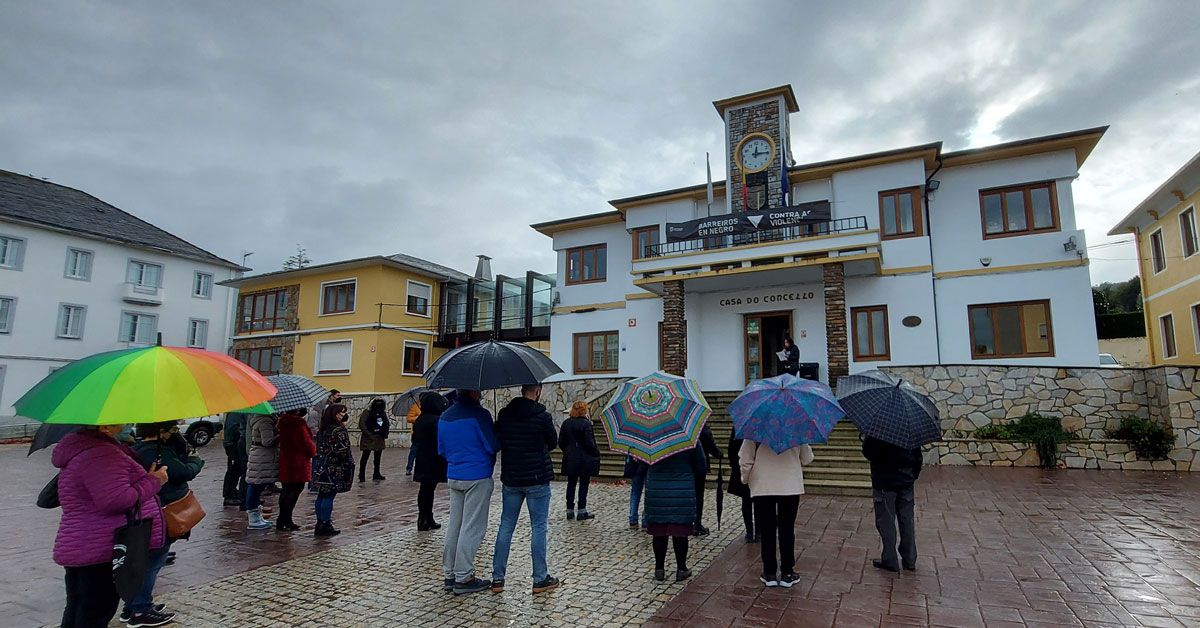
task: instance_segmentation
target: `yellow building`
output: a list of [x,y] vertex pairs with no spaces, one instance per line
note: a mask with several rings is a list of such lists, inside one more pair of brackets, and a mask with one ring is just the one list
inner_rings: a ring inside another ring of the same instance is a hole
[[1200,365],[1200,264],[1197,210],[1200,205],[1200,154],[1196,154],[1188,163],[1154,191],[1110,231],[1109,236],[1133,232],[1136,243],[1151,364]]
[[[549,339],[549,311],[553,279],[532,272],[519,280],[500,276],[492,280],[484,257],[477,277],[405,254],[356,259],[245,277],[222,283],[238,289],[231,354],[264,374],[290,373],[313,378],[325,387],[349,394],[390,394],[424,384],[422,376],[430,364],[454,346],[495,337],[537,345]],[[493,320],[500,321],[499,330],[493,330]],[[477,304],[469,312],[465,305],[469,302]],[[498,304],[493,295],[503,295]]]

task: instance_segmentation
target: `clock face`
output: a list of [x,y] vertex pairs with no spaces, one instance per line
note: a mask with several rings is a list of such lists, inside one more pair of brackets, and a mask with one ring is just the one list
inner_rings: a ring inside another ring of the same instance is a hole
[[743,141],[739,149],[738,155],[741,167],[744,172],[757,172],[766,169],[774,158],[774,146],[763,136],[753,136]]

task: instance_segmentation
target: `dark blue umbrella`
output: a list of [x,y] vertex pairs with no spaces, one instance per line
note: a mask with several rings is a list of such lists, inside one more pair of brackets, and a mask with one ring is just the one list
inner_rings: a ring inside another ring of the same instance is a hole
[[876,369],[862,373],[838,378],[837,396],[841,405],[862,434],[905,448],[914,448],[942,439],[938,409],[932,401],[909,383]]
[[482,391],[538,383],[553,375],[562,373],[561,369],[543,353],[525,344],[495,340],[463,346],[447,353],[437,360],[424,374],[429,388],[449,388]]
[[56,424],[44,423],[36,431],[34,435],[27,455],[55,444],[60,441],[67,435],[75,432],[86,427],[82,425],[66,424]]

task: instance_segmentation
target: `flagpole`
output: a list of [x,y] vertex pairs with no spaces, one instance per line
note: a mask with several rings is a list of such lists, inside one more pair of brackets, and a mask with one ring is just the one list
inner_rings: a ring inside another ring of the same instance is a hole
[[710,158],[709,153],[706,151],[707,191],[707,210],[706,215],[711,218],[711,210],[714,199],[713,181],[712,180]]

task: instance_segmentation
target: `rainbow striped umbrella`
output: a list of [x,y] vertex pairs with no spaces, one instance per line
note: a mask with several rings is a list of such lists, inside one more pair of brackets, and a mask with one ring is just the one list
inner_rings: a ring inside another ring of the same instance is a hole
[[611,449],[629,454],[633,457],[651,464],[678,452],[696,447],[701,430],[712,412],[694,380],[658,372],[650,375],[621,383],[602,413],[602,421]]
[[81,359],[55,371],[38,383],[14,404],[18,415],[47,423],[88,425],[144,423],[210,415],[258,405],[272,398],[276,391],[274,386],[250,367],[223,354],[192,348],[154,346],[105,352]]

